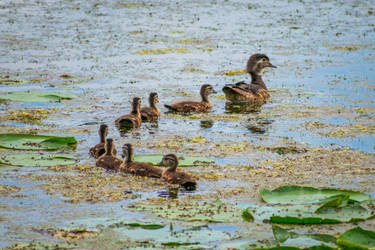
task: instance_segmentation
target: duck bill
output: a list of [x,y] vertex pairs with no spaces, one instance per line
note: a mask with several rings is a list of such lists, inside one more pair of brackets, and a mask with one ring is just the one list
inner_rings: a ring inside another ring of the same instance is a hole
[[213,94],[217,94],[217,91],[213,90],[212,91]]
[[156,165],[159,166],[164,166],[163,163],[164,162],[160,162]]
[[278,68],[277,67],[270,63],[269,62],[268,67],[274,68]]

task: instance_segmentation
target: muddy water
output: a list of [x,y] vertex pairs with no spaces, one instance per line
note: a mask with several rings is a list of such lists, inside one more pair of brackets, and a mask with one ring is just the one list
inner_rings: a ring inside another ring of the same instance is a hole
[[[87,153],[89,147],[97,142],[97,125],[106,122],[118,148],[125,142],[136,144],[136,153],[162,153],[177,152],[189,155],[203,155],[215,158],[218,164],[204,168],[191,168],[186,170],[196,174],[209,172],[215,178],[221,173],[226,178],[212,179],[201,176],[196,193],[207,199],[219,198],[233,202],[259,202],[256,193],[258,188],[286,184],[305,184],[353,189],[370,193],[375,199],[374,171],[369,171],[368,175],[326,177],[270,178],[246,177],[253,167],[267,166],[267,161],[286,163],[289,158],[302,160],[305,153],[320,158],[318,148],[324,148],[327,162],[312,163],[314,168],[324,168],[333,162],[341,162],[334,151],[346,150],[358,160],[349,159],[341,163],[357,167],[374,167],[375,136],[374,67],[374,10],[372,1],[339,2],[315,1],[311,3],[300,1],[261,1],[249,3],[245,1],[132,2],[112,1],[13,1],[1,0],[0,5],[0,76],[8,75],[35,81],[31,84],[12,86],[0,86],[0,92],[43,89],[76,93],[80,98],[55,104],[12,102],[0,104],[0,114],[6,114],[12,109],[57,107],[58,111],[44,120],[42,126],[6,120],[0,122],[2,132],[39,129],[41,133],[75,136],[79,142],[76,151],[70,153],[78,157],[81,164],[95,164]],[[65,202],[67,198],[48,178],[38,181],[38,176],[58,176],[64,173],[34,168],[2,168],[0,175],[1,185],[14,185],[22,188],[19,192],[1,197],[0,232],[4,236],[0,247],[33,240],[53,242],[57,239],[35,232],[32,228],[53,228],[75,226],[94,227],[101,223],[123,218],[129,221],[136,221],[146,215],[127,211],[121,207],[135,201],[131,199],[90,203],[84,201],[72,204]],[[139,95],[146,104],[149,92],[158,91],[162,113],[166,111],[162,105],[187,98],[197,99],[200,85],[211,83],[219,93],[211,98],[213,105],[212,114],[195,117],[162,114],[158,125],[143,124],[141,128],[124,136],[114,128],[114,119],[129,112],[131,98]],[[249,79],[247,75],[226,75],[222,72],[243,69],[250,54],[258,52],[266,53],[277,68],[264,71],[264,80],[271,91],[271,100],[260,108],[240,111],[227,108],[221,90],[224,84]],[[228,237],[212,237],[204,244],[218,248],[234,238],[245,241],[272,237],[269,226],[252,225],[253,237],[241,232],[250,226],[211,224],[210,230],[228,234]],[[165,195],[166,187],[155,186],[154,190],[137,190],[138,200]],[[304,152],[281,154],[269,150],[276,147],[296,148]],[[242,195],[226,197],[221,192],[239,187],[245,190]],[[41,185],[46,183],[54,190],[49,195]],[[232,166],[250,167],[245,174]],[[149,222],[160,223],[160,219],[146,217]],[[192,194],[180,192],[178,197],[183,198]],[[203,137],[197,142],[192,142],[192,137]],[[125,246],[109,240],[115,247]]]

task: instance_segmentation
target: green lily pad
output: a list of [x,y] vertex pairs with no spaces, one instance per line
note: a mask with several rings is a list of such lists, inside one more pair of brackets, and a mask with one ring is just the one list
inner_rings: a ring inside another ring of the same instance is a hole
[[137,227],[148,230],[155,230],[159,229],[164,228],[164,225],[156,224],[148,224],[134,223],[130,223],[118,222],[120,223],[116,223],[109,226],[109,228],[129,227],[133,228],[137,228]]
[[341,246],[348,247],[352,247],[358,249],[375,249],[375,232],[373,231],[365,230],[359,227],[357,227],[349,230],[340,235],[340,236],[337,241],[337,243]]
[[366,201],[360,204],[352,204],[342,207],[328,207],[322,210],[318,213],[314,212],[321,206],[319,204],[295,205],[278,205],[254,206],[247,208],[247,211],[253,215],[255,219],[260,220],[283,224],[330,224],[346,222],[354,222],[368,219],[373,217],[374,209],[373,202]]
[[74,137],[67,137],[51,136],[43,135],[21,134],[0,134],[0,148],[12,149],[25,150],[54,150],[69,146],[70,147],[74,147],[77,142]]
[[72,156],[60,154],[56,155],[37,153],[28,153],[26,154],[14,154],[10,155],[0,156],[0,165],[23,166],[39,166],[43,167],[47,166],[64,165],[68,165],[76,163],[76,158]]
[[71,99],[76,98],[76,95],[71,94],[69,93],[65,93],[49,91],[27,91],[23,92],[19,91],[21,92],[12,92],[4,93],[0,94],[0,99],[8,100],[12,101],[29,102],[59,102],[64,99]]
[[359,192],[349,190],[345,190],[326,188],[318,188],[302,186],[282,186],[278,188],[273,190],[264,189],[260,189],[259,193],[265,202],[271,204],[300,204],[321,203],[327,201],[330,197],[340,195],[348,195],[350,200],[348,201],[356,201],[361,202],[366,200],[370,200],[370,195]]
[[0,85],[11,85],[24,84],[28,82],[27,80],[19,78],[16,78],[7,76],[5,77],[0,77]]
[[305,238],[309,238],[314,240],[321,241],[327,243],[331,243],[335,244],[337,239],[333,236],[325,234],[300,234],[293,232],[290,231],[275,225],[273,225],[272,228],[275,239],[279,242],[282,243],[288,240],[288,239]]
[[347,195],[336,195],[338,196],[333,196],[331,197],[316,210],[315,213],[319,213],[324,210],[330,207],[342,207],[346,206],[349,200],[349,196]]
[[[179,167],[195,166],[199,166],[204,165],[215,162],[215,160],[207,157],[195,156],[180,156],[178,157],[179,161]],[[144,155],[135,155],[134,157],[134,161],[145,162],[154,165],[156,165],[160,163],[163,157],[163,155],[159,154],[146,154]]]
[[218,223],[223,222],[227,222],[242,221],[242,213],[241,209],[225,204],[218,200],[214,202],[204,202],[172,200],[162,199],[148,199],[148,200],[139,202],[128,206],[127,208],[132,210],[141,211],[149,211],[158,216],[166,218],[187,221],[195,221],[214,222]]

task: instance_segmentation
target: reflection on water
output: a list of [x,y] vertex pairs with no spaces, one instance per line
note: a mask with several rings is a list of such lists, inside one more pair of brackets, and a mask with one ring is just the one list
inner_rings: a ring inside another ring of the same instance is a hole
[[168,187],[170,188],[158,191],[158,196],[161,197],[171,199],[177,199],[182,196],[186,194],[192,194],[193,192],[193,190],[189,190],[182,187],[178,188],[179,187]]
[[251,131],[251,133],[256,134],[265,134],[266,132],[270,127],[270,125],[275,121],[270,119],[259,117],[249,118],[249,124],[247,127],[247,129]]
[[214,121],[210,120],[201,120],[200,122],[200,126],[203,128],[209,128],[213,127],[214,123]]
[[259,113],[261,110],[261,106],[265,103],[258,103],[240,102],[236,103],[230,102],[226,102],[225,107],[226,113],[235,113],[239,114],[254,113]]

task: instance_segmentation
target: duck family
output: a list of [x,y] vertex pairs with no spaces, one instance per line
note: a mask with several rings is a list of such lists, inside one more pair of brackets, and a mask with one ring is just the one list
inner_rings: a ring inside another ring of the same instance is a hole
[[[182,171],[176,171],[179,163],[176,154],[168,154],[164,156],[158,166],[155,166],[142,162],[133,161],[133,148],[131,144],[127,143],[122,146],[123,159],[117,158],[117,152],[112,138],[106,138],[108,135],[108,125],[102,124],[99,129],[99,143],[89,149],[90,155],[97,159],[95,165],[110,170],[117,171],[139,176],[154,178],[160,178],[166,182],[172,184],[176,184],[188,190],[195,190],[197,186],[197,182],[194,177]],[[251,77],[251,83],[246,83],[242,81],[232,84],[226,84],[222,89],[227,100],[232,103],[243,102],[247,102],[249,106],[261,103],[265,103],[270,97],[268,90],[262,78],[262,73],[265,68],[276,68],[265,54],[254,54],[248,59],[245,70]],[[115,126],[121,131],[126,131],[140,127],[142,122],[157,122],[160,117],[160,109],[158,108],[159,98],[157,92],[151,92],[148,99],[150,106],[141,108],[141,99],[138,97],[134,97],[132,103],[131,112],[121,116],[115,120]],[[183,114],[209,112],[213,106],[208,99],[208,95],[216,93],[212,85],[208,84],[203,84],[200,89],[201,101],[187,100],[171,104],[164,105],[170,112]],[[167,167],[165,170],[161,169],[162,166]]]

